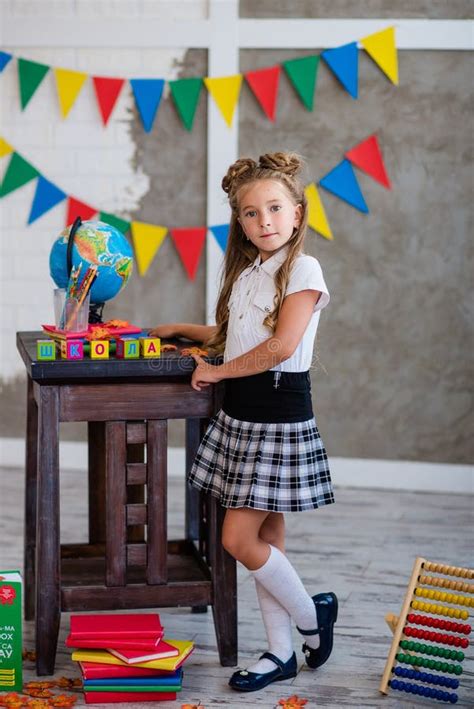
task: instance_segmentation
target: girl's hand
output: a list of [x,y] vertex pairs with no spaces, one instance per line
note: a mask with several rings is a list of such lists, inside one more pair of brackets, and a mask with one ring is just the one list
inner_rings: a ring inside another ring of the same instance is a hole
[[206,362],[200,355],[191,354],[197,365],[192,375],[191,386],[198,391],[212,383],[216,383],[220,381],[221,377],[219,374],[219,366],[212,365]]
[[178,333],[175,324],[169,324],[165,325],[161,325],[157,326],[149,331],[149,335],[153,337],[157,337],[161,338],[166,339],[177,337]]

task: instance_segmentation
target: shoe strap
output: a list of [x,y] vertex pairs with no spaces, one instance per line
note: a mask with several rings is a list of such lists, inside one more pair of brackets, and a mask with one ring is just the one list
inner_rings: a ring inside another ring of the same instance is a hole
[[319,634],[321,630],[325,630],[324,629],[323,627],[319,627],[316,629],[310,630],[306,630],[300,629],[297,625],[296,627],[299,633],[305,636],[308,636],[315,635]]
[[280,669],[280,670],[284,671],[284,664],[282,660],[272,653],[270,652],[264,652],[260,657],[259,659],[268,659],[275,663]]

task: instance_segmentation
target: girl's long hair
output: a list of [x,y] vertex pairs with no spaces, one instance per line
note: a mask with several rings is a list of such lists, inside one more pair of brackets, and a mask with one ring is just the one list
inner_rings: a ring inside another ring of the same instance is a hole
[[302,158],[295,153],[277,152],[260,156],[258,163],[250,158],[241,158],[231,165],[222,181],[222,188],[228,195],[232,213],[219,295],[216,308],[216,333],[204,343],[205,347],[219,353],[224,353],[229,318],[228,303],[233,285],[242,271],[254,262],[259,252],[257,248],[245,235],[238,219],[239,211],[238,195],[242,187],[260,180],[275,180],[282,183],[295,206],[301,203],[302,209],[301,221],[284,247],[289,247],[288,256],[275,274],[276,292],[273,311],[266,316],[262,323],[269,329],[269,334],[274,334],[291,272],[295,259],[302,251],[307,225],[308,212],[307,201],[303,185],[297,177],[303,166]]

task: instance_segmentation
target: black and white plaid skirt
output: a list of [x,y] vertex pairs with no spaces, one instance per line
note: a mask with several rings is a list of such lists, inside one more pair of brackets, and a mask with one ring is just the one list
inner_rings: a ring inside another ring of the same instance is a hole
[[[200,445],[189,475],[189,483],[194,487],[218,497],[222,506],[229,508],[246,507],[277,512],[290,512],[314,509],[334,502],[334,498],[327,455],[313,416],[304,420],[285,422],[270,422],[240,420],[225,413],[226,397],[223,408],[212,418]],[[245,377],[253,380],[252,387],[255,395],[256,377]],[[267,394],[260,392],[259,401],[266,400]],[[268,376],[257,381],[266,383]],[[273,372],[265,373],[273,377]],[[275,404],[275,398],[269,400]]]

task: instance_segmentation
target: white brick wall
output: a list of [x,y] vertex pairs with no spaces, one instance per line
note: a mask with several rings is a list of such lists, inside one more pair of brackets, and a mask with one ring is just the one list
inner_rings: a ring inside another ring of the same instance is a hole
[[[149,187],[149,179],[139,170],[134,170],[131,164],[135,149],[130,133],[133,99],[129,85],[125,84],[106,129],[102,125],[91,79],[86,82],[66,121],[60,116],[53,72],[48,73],[23,113],[20,108],[16,60],[12,60],[0,76],[0,134],[44,175],[67,193],[104,211],[130,216]],[[206,10],[206,0],[186,0],[179,2],[151,0],[0,0],[0,29],[2,18],[30,24],[33,30],[38,15],[51,17],[51,33],[60,33],[62,20],[76,17],[95,20],[98,31],[98,48],[63,48],[16,47],[8,45],[8,37],[0,37],[1,48],[18,56],[56,66],[95,74],[127,77],[154,77],[175,78],[186,49],[159,49],[141,48],[138,36],[136,48],[116,49],[107,47],[107,21],[143,18],[184,19],[204,19]],[[0,200],[0,228],[1,232],[0,377],[5,380],[14,377],[23,367],[15,348],[15,330],[36,329],[43,323],[52,321],[52,290],[54,285],[49,275],[48,259],[51,244],[65,225],[66,202],[59,204],[30,226],[26,226],[36,184],[32,182]],[[0,158],[0,178],[4,173],[10,157]]]

